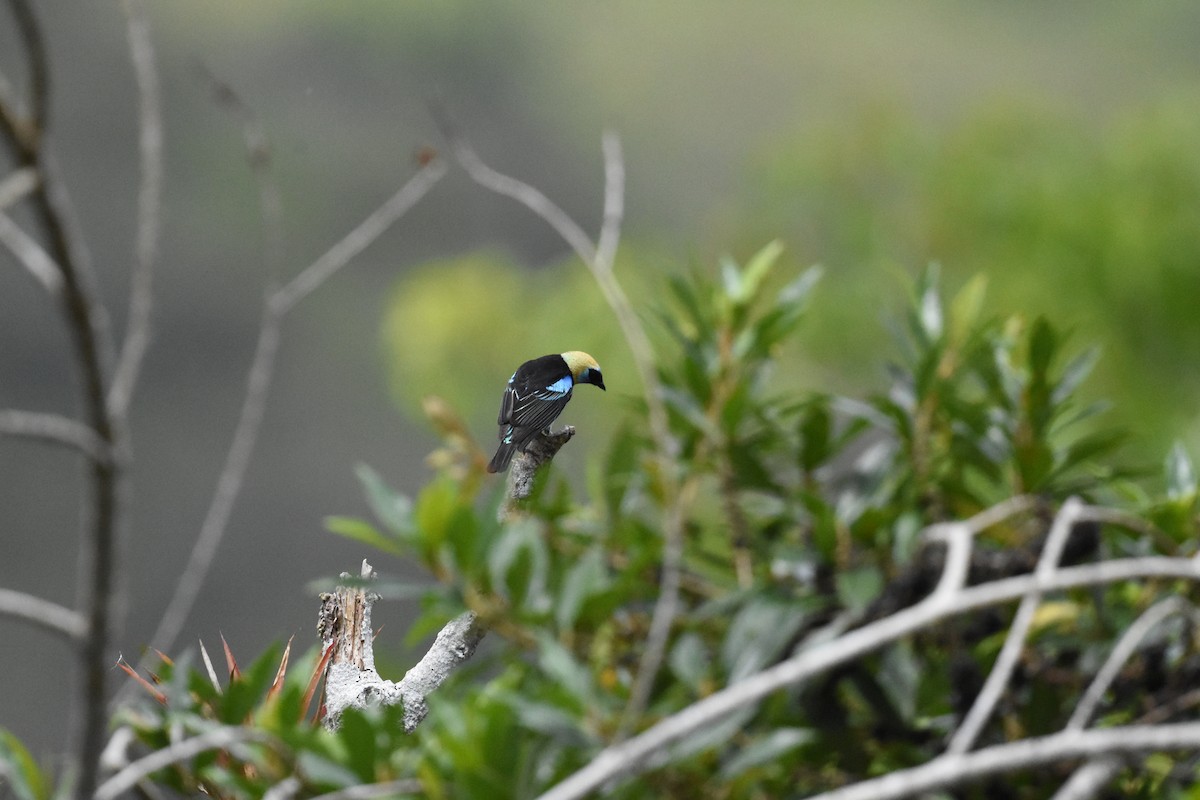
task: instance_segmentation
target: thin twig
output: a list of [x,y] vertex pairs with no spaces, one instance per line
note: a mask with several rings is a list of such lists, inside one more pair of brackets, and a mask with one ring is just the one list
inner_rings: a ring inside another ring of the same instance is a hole
[[33,12],[33,5],[27,0],[9,0],[10,9],[21,41],[26,53],[26,61],[29,71],[29,100],[30,112],[27,126],[21,135],[25,145],[32,151],[45,128],[47,109],[49,105],[49,77],[48,60],[41,29]]
[[1081,731],[1065,731],[1047,736],[1027,739],[986,748],[972,753],[944,755],[918,767],[895,771],[880,777],[814,796],[809,800],[894,800],[970,782],[987,776],[1082,758],[1181,749],[1200,748],[1200,723],[1193,722],[1150,726],[1129,726]]
[[37,188],[38,178],[36,170],[30,167],[24,167],[13,172],[0,181],[0,211],[3,211],[15,205]]
[[[1075,770],[1068,781],[1055,793],[1052,800],[1086,800],[1095,796],[1126,766],[1126,759],[1107,755],[1093,758]],[[1184,711],[1193,708],[1200,703],[1200,689],[1193,689],[1156,706],[1135,720],[1135,724],[1142,725],[1159,724]]]
[[139,122],[138,126],[140,173],[135,258],[130,287],[128,317],[124,339],[109,391],[108,402],[115,415],[123,418],[130,402],[149,341],[153,298],[153,275],[158,253],[163,175],[163,133],[160,90],[149,24],[142,0],[122,0],[126,21],[128,47],[139,97]]
[[98,462],[110,462],[112,458],[111,447],[89,427],[72,419],[55,414],[8,409],[0,411],[0,435],[6,435],[36,439],[61,445],[78,451],[91,460]]
[[678,594],[683,558],[683,531],[685,514],[674,459],[678,452],[678,443],[671,434],[661,384],[655,365],[652,344],[613,270],[624,209],[624,161],[618,136],[608,131],[601,140],[605,166],[604,220],[595,245],[580,225],[536,187],[487,166],[440,108],[433,108],[434,115],[457,160],[471,178],[489,190],[516,200],[550,225],[588,267],[619,323],[641,379],[648,412],[648,424],[655,447],[665,499],[663,559],[659,590],[647,639],[617,739],[622,738],[644,711],[656,676],[662,663],[679,602]]
[[[1036,581],[1018,607],[1000,652],[986,681],[968,713],[952,737],[947,747],[947,753],[956,754],[964,753],[972,747],[990,716],[1012,676],[1042,597],[1040,586]],[[1069,536],[1080,517],[1084,505],[1076,498],[1069,498],[1055,517],[1035,570],[1035,577],[1044,581],[1055,572]]]
[[447,168],[443,160],[433,160],[423,167],[405,185],[322,256],[274,294],[271,302],[284,314],[329,279],[403,216],[444,176]]
[[25,269],[43,288],[51,297],[57,297],[61,294],[63,281],[61,268],[37,241],[23,231],[10,216],[0,210],[0,241],[14,256]]
[[148,776],[171,765],[191,759],[206,751],[229,748],[244,743],[275,743],[275,738],[257,728],[228,726],[214,729],[155,751],[129,765],[100,785],[95,791],[94,800],[114,800]]
[[1169,597],[1144,611],[1124,633],[1084,693],[1065,726],[1065,730],[1080,730],[1086,726],[1121,669],[1149,633],[1169,617],[1181,614],[1189,614],[1196,622],[1198,615],[1194,606],[1181,597]]
[[[1034,574],[1010,577],[966,588],[950,595],[930,595],[926,600],[817,646],[800,652],[788,660],[711,695],[666,718],[635,737],[601,751],[589,764],[541,796],[541,800],[570,800],[580,798],[615,779],[635,776],[645,770],[647,761],[671,745],[715,723],[742,708],[756,703],[780,688],[797,684],[949,618],[1019,599],[1034,589],[1045,593],[1138,579],[1175,578],[1200,582],[1200,562],[1190,558],[1140,557],[1062,568],[1045,577]],[[1088,519],[1087,512],[1076,519]]]
[[331,277],[401,217],[432,188],[445,171],[444,163],[435,161],[418,172],[394,195],[289,283],[266,298],[257,346],[251,365],[239,420],[209,508],[181,579],[152,640],[156,648],[166,651],[171,647],[192,608],[222,540],[255,445],[262,420],[280,338],[283,316],[301,300]]
[[[122,422],[110,414],[106,400],[105,363],[113,354],[107,334],[106,315],[95,288],[87,251],[65,189],[43,144],[49,98],[46,54],[40,28],[28,0],[9,0],[26,53],[30,78],[30,116],[24,120],[5,103],[0,109],[0,134],[13,154],[17,168],[32,168],[38,173],[38,183],[30,198],[31,214],[38,227],[50,259],[56,265],[62,288],[56,292],[71,342],[86,424],[105,445],[107,453],[123,454],[125,439]],[[80,800],[90,800],[97,780],[98,761],[105,739],[109,645],[113,634],[118,565],[117,550],[121,472],[117,458],[90,460],[85,505],[87,511],[81,536],[81,595],[88,631],[77,651],[80,660],[78,710],[73,728],[74,796]]]
[[81,641],[87,633],[87,623],[83,616],[73,610],[35,596],[12,590],[0,588],[0,615],[20,620],[68,638],[73,641]]
[[401,779],[388,782],[355,786],[316,796],[311,800],[372,800],[376,798],[390,798],[399,795],[421,793],[423,788],[421,781],[416,779]]

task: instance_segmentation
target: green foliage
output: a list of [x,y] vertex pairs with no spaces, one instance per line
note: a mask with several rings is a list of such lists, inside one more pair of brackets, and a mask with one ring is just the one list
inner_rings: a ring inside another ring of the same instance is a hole
[[[970,515],[1017,493],[1036,497],[1038,513],[989,528],[978,540],[986,568],[1017,575],[1036,559],[1046,518],[1070,495],[1124,505],[1160,526],[1147,537],[1110,525],[1073,538],[1072,560],[1101,553],[1194,553],[1198,479],[1184,448],[1171,451],[1160,488],[1139,484],[1113,453],[1120,437],[1101,425],[1101,406],[1081,400],[1081,386],[1097,358],[1093,350],[1071,353],[1065,336],[1045,318],[993,317],[984,312],[984,280],[970,280],[948,300],[935,267],[916,280],[885,389],[863,400],[790,390],[788,340],[799,328],[818,273],[787,274],[775,243],[740,264],[726,260],[715,276],[699,272],[670,278],[654,312],[664,345],[657,359],[680,484],[667,493],[640,404],[619,427],[582,497],[557,468],[542,477],[533,497],[503,519],[466,426],[442,403],[426,405],[447,443],[432,459],[438,474],[411,500],[365,466],[359,473],[375,520],[331,518],[331,531],[419,562],[431,577],[409,639],[428,635],[464,608],[474,611],[489,630],[487,646],[430,698],[430,714],[413,736],[404,736],[394,709],[350,716],[335,735],[304,721],[296,683],[267,698],[275,656],[265,657],[222,692],[179,669],[163,674],[166,707],[129,716],[147,747],[163,747],[174,731],[199,732],[219,721],[257,726],[272,737],[165,771],[155,779],[184,793],[203,787],[239,798],[294,773],[310,793],[360,782],[416,777],[429,798],[531,798],[590,761],[603,746],[784,659],[838,615],[868,621],[916,601],[931,589],[939,569],[919,531],[928,524]],[[956,620],[743,709],[675,745],[648,774],[611,789],[614,797],[762,798],[803,794],[930,760],[970,703],[1003,640],[1007,612],[998,610]],[[1020,679],[984,739],[1057,731],[1116,637],[1157,595],[1152,585],[1119,584],[1093,593],[1065,593],[1039,609]],[[1193,686],[1200,670],[1195,640],[1183,626],[1166,626],[1112,693],[1106,721],[1128,721]],[[671,502],[682,503],[686,534],[679,606],[646,708],[633,706],[632,693],[660,584],[663,523]],[[1130,791],[1175,791],[1183,773],[1152,771],[1129,777]],[[1044,774],[1014,777],[1008,797],[1044,797],[1060,776]],[[383,583],[383,594],[412,594],[417,586]]]
[[52,792],[53,781],[49,773],[43,770],[18,738],[4,729],[0,729],[0,789],[5,791],[4,797],[10,795],[17,800],[48,800],[55,795]]
[[1134,108],[1094,129],[1041,108],[992,102],[948,128],[888,111],[872,110],[834,129],[809,128],[763,155],[747,177],[750,191],[734,228],[749,241],[782,234],[798,248],[801,259],[828,265],[824,310],[806,336],[806,349],[864,386],[873,378],[877,345],[875,314],[893,307],[891,274],[898,268],[935,260],[945,263],[956,283],[982,273],[1002,305],[1055,319],[1105,350],[1092,384],[1115,402],[1118,422],[1139,431],[1134,447],[1142,458],[1153,458],[1190,424],[1200,379],[1181,356],[1200,347],[1200,321],[1191,300],[1200,288],[1200,154],[1193,144],[1200,136],[1200,101],[1193,97]]

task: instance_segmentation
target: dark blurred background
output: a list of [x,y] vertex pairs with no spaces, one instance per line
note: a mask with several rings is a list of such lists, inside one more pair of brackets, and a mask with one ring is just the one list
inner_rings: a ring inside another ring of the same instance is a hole
[[[877,386],[908,275],[937,260],[951,289],[984,272],[995,312],[1046,313],[1104,352],[1090,391],[1116,400],[1112,418],[1131,429],[1130,458],[1154,465],[1176,437],[1195,449],[1200,313],[1200,6],[1185,1],[1151,4],[917,2],[893,5],[663,2],[654,4],[217,2],[153,3],[149,11],[163,84],[167,176],[153,343],[131,412],[134,460],[125,552],[129,615],[118,648],[132,660],[150,637],[198,532],[235,424],[257,330],[264,275],[261,219],[237,121],[213,101],[207,72],[231,84],[268,130],[284,203],[287,275],[303,269],[408,178],[420,146],[442,146],[427,107],[436,98],[492,165],[535,183],[593,232],[599,223],[603,179],[599,142],[604,128],[621,134],[628,172],[626,225],[618,269],[648,315],[661,273],[746,255],[780,237],[795,268],[820,262],[826,271],[785,381],[799,388],[858,392]],[[315,642],[312,580],[354,567],[367,555],[387,574],[405,574],[405,566],[325,532],[327,514],[368,514],[353,468],[367,462],[404,491],[417,491],[430,472],[423,459],[436,441],[417,410],[422,395],[444,395],[489,444],[501,384],[524,357],[582,347],[600,358],[613,397],[578,399],[567,416],[584,427],[565,464],[580,473],[603,446],[622,398],[636,392],[624,347],[587,276],[543,222],[452,172],[414,211],[289,316],[261,439],[217,562],[176,651],[203,639],[215,654],[222,633],[245,661],[293,632],[301,649]],[[122,17],[116,3],[37,3],[52,57],[51,139],[84,229],[115,331],[123,331],[136,211],[136,106]],[[70,455],[20,440],[0,439],[0,584],[72,605],[76,596],[80,469]],[[77,395],[59,313],[6,252],[0,254],[0,407],[75,413]],[[47,757],[60,745],[71,660],[62,643],[0,618],[0,723]],[[384,674],[398,679],[408,656],[399,640],[411,610],[400,604],[377,610],[391,637]],[[0,13],[0,72],[17,88],[26,77],[9,16]]]

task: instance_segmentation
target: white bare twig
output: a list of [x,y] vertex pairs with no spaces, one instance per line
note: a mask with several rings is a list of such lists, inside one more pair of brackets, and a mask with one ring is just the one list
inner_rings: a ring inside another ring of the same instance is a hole
[[1065,726],[1065,730],[1081,730],[1088,724],[1106,693],[1124,665],[1137,649],[1148,634],[1169,617],[1182,614],[1191,616],[1194,624],[1200,621],[1200,616],[1194,606],[1181,597],[1170,597],[1147,609],[1124,633],[1086,690]]
[[605,171],[604,219],[595,245],[580,225],[536,187],[487,166],[465,139],[450,124],[444,114],[438,118],[458,162],[472,179],[489,190],[516,200],[550,225],[588,267],[619,323],[642,382],[648,411],[648,425],[655,445],[666,498],[663,526],[664,541],[659,592],[645,644],[621,726],[622,737],[643,713],[654,682],[664,658],[670,631],[678,610],[683,551],[684,506],[673,462],[679,445],[670,432],[662,389],[654,362],[653,346],[613,270],[624,209],[624,164],[619,138],[609,131],[602,139]]
[[[1032,592],[1045,593],[1145,578],[1178,578],[1200,583],[1200,560],[1190,558],[1142,557],[1112,560],[999,579],[951,593],[934,593],[915,605],[806,650],[766,670],[715,693],[666,718],[639,735],[601,751],[589,764],[543,794],[539,800],[572,800],[583,797],[612,780],[638,775],[655,754],[784,687],[796,685],[843,663],[849,662],[899,639],[953,617],[1021,598]],[[1080,506],[1073,515],[1073,522],[1111,519],[1106,510]],[[975,754],[947,756],[951,758],[974,758]]]
[[112,458],[111,447],[86,424],[56,414],[7,409],[0,411],[0,436],[7,435],[42,440],[74,449],[96,463],[109,463]]
[[37,188],[39,180],[36,170],[31,167],[24,167],[13,172],[0,181],[0,211],[6,210],[21,201]]
[[1124,759],[1110,755],[1093,758],[1077,769],[1068,780],[1054,795],[1052,800],[1087,800],[1097,795],[1116,775],[1125,765]]
[[275,743],[273,737],[258,729],[246,726],[228,726],[214,729],[156,751],[132,763],[104,782],[96,790],[93,800],[114,800],[152,773],[210,750],[231,748],[244,743]]
[[22,230],[10,216],[0,210],[0,241],[14,256],[25,269],[44,289],[51,297],[57,297],[61,294],[63,281],[61,268],[39,243]]
[[1001,650],[985,683],[968,713],[947,746],[947,752],[953,754],[966,752],[973,746],[1010,680],[1023,648],[1038,607],[1042,599],[1042,591],[1039,582],[1048,579],[1057,569],[1068,538],[1075,525],[1080,520],[1084,505],[1076,498],[1069,498],[1056,515],[1034,573],[1036,581],[1019,605]]
[[[379,596],[361,587],[339,586],[335,592],[324,597],[318,628],[322,631],[324,648],[333,647],[333,657],[325,675],[326,725],[336,727],[345,708],[363,708],[371,704],[388,705],[403,704],[405,730],[412,733],[428,714],[427,699],[458,667],[472,656],[485,632],[473,613],[467,611],[446,624],[422,659],[398,682],[382,679],[375,667],[371,614],[372,606]],[[359,576],[367,582],[377,575],[364,559]]]
[[1074,759],[1122,754],[1135,754],[1163,750],[1200,748],[1200,722],[1148,726],[1129,726],[1081,731],[1065,731],[1048,736],[1025,739],[964,754],[946,754],[918,767],[893,772],[884,776],[818,795],[809,800],[895,800],[946,787],[960,785],[986,776]]
[[249,372],[241,413],[213,498],[181,579],[152,640],[157,649],[168,650],[189,614],[223,537],[255,445],[263,414],[280,338],[283,318],[296,304],[330,278],[404,215],[432,188],[445,172],[445,163],[435,161],[421,169],[394,195],[289,283],[267,296],[258,341]]
[[1036,499],[1027,495],[1020,495],[1001,502],[964,521],[949,522],[936,524],[927,529],[924,535],[926,539],[933,541],[944,541],[948,548],[941,577],[935,592],[945,595],[959,591],[966,585],[975,537],[985,530],[1015,515],[1027,512],[1036,505]]
[[422,793],[422,783],[416,779],[401,779],[388,782],[355,786],[316,796],[311,800],[372,800],[376,798],[391,798],[397,795]]
[[163,133],[159,84],[149,23],[141,0],[123,0],[122,5],[126,18],[128,47],[139,98],[139,145],[140,179],[134,266],[130,286],[128,318],[123,342],[108,394],[109,407],[117,418],[124,416],[136,385],[141,365],[150,340],[150,320],[153,302],[152,282],[159,241],[163,171]]
[[0,588],[0,615],[17,619],[63,636],[75,642],[82,640],[87,631],[87,623],[83,616],[73,610],[35,596],[12,590]]
[[473,613],[467,612],[448,623],[438,634],[434,643],[420,661],[409,670],[397,685],[404,702],[404,724],[407,732],[412,732],[423,720],[428,712],[426,698],[436,690],[457,667],[470,658],[484,633]]

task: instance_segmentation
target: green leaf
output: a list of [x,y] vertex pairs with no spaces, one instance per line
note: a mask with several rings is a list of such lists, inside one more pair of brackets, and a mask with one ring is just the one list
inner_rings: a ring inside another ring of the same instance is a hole
[[801,443],[799,452],[801,467],[807,472],[813,471],[827,460],[831,454],[831,442],[832,418],[827,403],[822,400],[811,404],[806,408],[800,422]]
[[710,677],[711,667],[711,660],[703,640],[695,633],[690,632],[681,635],[668,654],[668,664],[677,677],[694,691],[699,692],[703,682]]
[[403,550],[398,541],[385,535],[368,522],[357,518],[338,516],[331,516],[324,519],[326,529],[333,533],[362,543],[385,552],[397,555],[403,555]]
[[594,738],[588,734],[577,717],[559,706],[525,698],[516,693],[506,693],[505,699],[516,713],[518,719],[523,726],[551,738],[558,744],[576,747],[587,747],[595,744]]
[[356,467],[356,473],[365,490],[368,502],[374,514],[390,531],[399,536],[409,536],[413,530],[412,503],[408,497],[392,490],[383,480],[379,474],[368,465],[361,464]]
[[766,245],[751,257],[742,272],[739,293],[732,298],[741,305],[750,301],[758,292],[764,280],[783,251],[784,247],[780,240],[774,240]]
[[7,730],[0,728],[0,790],[6,790],[19,800],[47,800],[50,795],[50,785],[49,780],[39,767],[28,750],[18,738]]
[[1182,443],[1176,442],[1167,456],[1165,468],[1168,498],[1175,502],[1187,502],[1197,495],[1197,477],[1193,463]]
[[765,735],[754,740],[751,744],[739,751],[724,763],[721,769],[721,776],[727,780],[732,780],[753,768],[776,761],[786,754],[815,740],[816,736],[811,729],[789,727],[776,729]]
[[1044,378],[1048,373],[1058,347],[1057,335],[1048,321],[1043,317],[1038,317],[1034,322],[1029,341],[1029,362],[1031,371],[1034,376],[1040,376]]
[[355,774],[361,783],[370,783],[376,781],[376,741],[373,724],[361,711],[351,708],[343,712],[338,735],[345,746],[346,757],[344,762]]
[[793,604],[763,599],[755,599],[747,603],[734,617],[722,646],[722,661],[728,671],[728,683],[735,683],[762,669],[783,651],[789,643],[793,635],[809,616]]
[[915,321],[923,342],[928,345],[940,339],[943,332],[943,314],[939,288],[939,278],[940,270],[936,264],[931,264],[922,275],[919,283]]
[[592,678],[586,666],[580,664],[570,652],[555,640],[546,635],[541,635],[538,642],[539,646],[538,660],[541,670],[559,687],[578,703],[578,708],[585,708],[592,699],[594,694]]
[[974,276],[955,296],[950,305],[950,336],[957,344],[966,341],[970,333],[977,325],[987,288],[987,276],[981,273]]
[[525,605],[540,606],[544,604],[546,574],[548,567],[548,558],[542,538],[540,523],[534,519],[520,519],[506,526],[488,551],[488,568],[493,590],[504,593],[515,608]]
[[863,611],[874,601],[883,587],[883,578],[877,567],[872,566],[839,572],[836,578],[837,591],[839,599],[846,608],[855,612]]
[[[457,484],[448,478],[440,478],[431,483],[422,490],[416,504],[415,517],[418,534],[418,544],[422,558],[428,563],[433,564],[439,559],[442,546],[449,540],[453,545],[459,568],[468,573],[474,570],[479,549],[475,540],[476,530],[468,527],[462,519],[462,507]],[[457,521],[465,524],[456,526]]]
[[563,585],[555,610],[557,624],[560,630],[568,630],[573,626],[584,604],[588,599],[605,591],[612,583],[607,571],[604,554],[598,546],[592,546],[570,568],[563,580]]
[[1091,372],[1099,359],[1101,352],[1099,347],[1090,347],[1072,359],[1064,369],[1062,375],[1052,393],[1051,400],[1056,405],[1061,404],[1071,397],[1081,384]]

